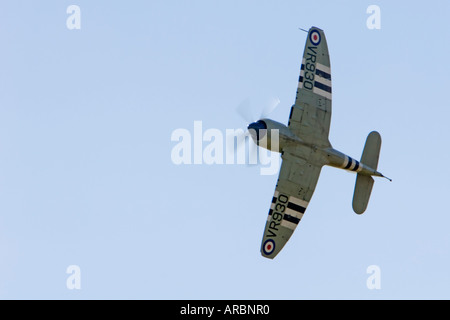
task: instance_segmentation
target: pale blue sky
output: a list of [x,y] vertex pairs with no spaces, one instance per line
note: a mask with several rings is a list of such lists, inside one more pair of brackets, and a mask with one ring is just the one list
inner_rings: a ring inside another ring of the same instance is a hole
[[[448,1],[428,1],[422,4],[398,1],[187,1],[6,1],[0,2],[0,210],[0,298],[5,299],[329,299],[450,299],[450,217],[447,203],[450,155],[448,146],[450,29]],[[204,129],[238,128],[245,125],[234,110],[245,98],[251,99],[256,115],[273,96],[282,101],[271,118],[286,124],[294,100],[306,34],[298,29],[314,25],[325,31],[330,52],[333,83],[333,112],[330,137],[333,146],[358,160],[368,133],[377,129],[383,138],[379,169],[394,180],[377,179],[367,211],[361,217],[353,213],[351,204],[355,175],[325,166],[308,209],[288,244],[274,261],[261,258],[259,248],[277,176],[260,176],[258,168],[241,165],[173,165],[171,133],[178,128],[193,130],[194,120],[202,120]],[[67,9],[72,3],[81,7],[81,30],[66,29]],[[368,30],[366,8],[373,3],[381,8],[381,30]],[[81,267],[81,290],[68,290],[66,269],[70,264]],[[376,264],[381,270],[381,290],[368,290],[366,268]]]

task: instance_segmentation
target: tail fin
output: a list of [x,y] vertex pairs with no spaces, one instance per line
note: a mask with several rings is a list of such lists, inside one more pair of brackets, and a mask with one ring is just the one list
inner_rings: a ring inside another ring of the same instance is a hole
[[[352,206],[355,213],[360,214],[364,213],[367,207],[374,182],[374,180],[370,175],[357,174]],[[361,163],[375,170],[376,171],[377,169],[381,144],[381,137],[379,133],[374,131],[368,135],[363,152],[361,159]]]

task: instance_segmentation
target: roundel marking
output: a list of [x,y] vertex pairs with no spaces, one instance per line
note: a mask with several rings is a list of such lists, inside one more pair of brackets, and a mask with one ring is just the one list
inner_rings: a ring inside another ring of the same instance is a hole
[[263,247],[264,254],[269,255],[274,251],[275,247],[275,242],[271,239],[269,239],[264,242]]
[[321,40],[321,36],[320,34],[317,30],[313,30],[310,34],[310,40],[312,44],[316,46],[320,44]]

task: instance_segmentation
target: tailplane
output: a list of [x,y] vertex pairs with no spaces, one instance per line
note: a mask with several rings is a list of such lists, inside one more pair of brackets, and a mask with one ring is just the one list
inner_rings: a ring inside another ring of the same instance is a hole
[[[367,207],[370,197],[374,182],[373,176],[358,173],[357,176],[354,193],[352,206],[355,213],[360,214],[364,213]],[[374,131],[368,135],[363,152],[361,159],[362,164],[369,167],[375,171],[377,170],[378,163],[380,150],[381,146],[381,137],[379,133]]]

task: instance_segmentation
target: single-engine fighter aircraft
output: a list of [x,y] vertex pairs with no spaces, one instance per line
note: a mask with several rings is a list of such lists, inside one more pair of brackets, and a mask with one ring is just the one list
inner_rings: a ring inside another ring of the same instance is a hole
[[[357,173],[356,182],[353,198],[353,209],[357,214],[361,214],[366,210],[374,181],[373,176],[383,177],[389,179],[377,171],[381,140],[380,134],[374,130],[368,135],[360,162],[333,148],[328,138],[330,125],[332,93],[329,51],[323,30],[313,26],[309,31],[304,51],[295,103],[291,108],[288,126],[269,119],[262,119],[248,125],[248,130],[255,143],[270,150],[281,152],[282,162],[278,180],[266,224],[261,247],[261,254],[265,257],[272,259],[279,253],[291,236],[301,219],[310,201],[316,186],[323,165],[328,165]],[[278,139],[274,133],[273,140],[277,139],[279,145],[270,139],[274,128],[278,135]],[[260,143],[263,139],[267,139],[265,145]]]

